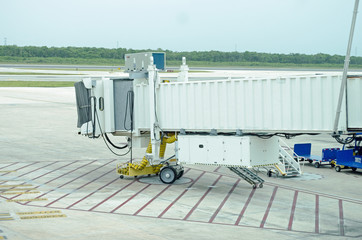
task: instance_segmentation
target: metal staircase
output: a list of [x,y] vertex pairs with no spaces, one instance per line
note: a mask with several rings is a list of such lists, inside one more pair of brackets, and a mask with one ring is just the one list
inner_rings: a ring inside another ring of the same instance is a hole
[[[302,171],[298,156],[296,156],[296,155],[292,149],[288,146],[280,139],[280,141],[285,144],[283,145],[286,147],[280,146],[279,147],[279,160],[281,161],[273,166],[277,172],[278,176],[279,174],[286,177],[293,176],[300,176],[302,173]],[[272,172],[271,168],[268,172],[268,176],[271,176]]]
[[258,175],[251,171],[247,168],[243,167],[228,167],[228,168],[246,181],[252,185],[254,189],[258,186],[261,188],[263,187],[264,180],[258,176]]

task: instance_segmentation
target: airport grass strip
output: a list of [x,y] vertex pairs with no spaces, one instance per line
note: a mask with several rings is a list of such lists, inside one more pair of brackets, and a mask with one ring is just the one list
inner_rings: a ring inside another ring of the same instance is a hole
[[0,87],[72,87],[74,86],[74,82],[66,81],[0,81]]

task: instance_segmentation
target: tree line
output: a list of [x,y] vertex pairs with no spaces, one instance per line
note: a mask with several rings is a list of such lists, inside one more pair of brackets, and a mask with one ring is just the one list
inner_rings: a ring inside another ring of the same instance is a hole
[[[15,57],[30,58],[34,57],[49,58],[71,58],[94,59],[124,59],[124,55],[129,53],[144,52],[166,52],[166,57],[168,61],[180,61],[184,55],[188,61],[219,62],[230,62],[241,63],[246,62],[269,63],[280,63],[303,64],[343,64],[345,57],[340,55],[332,55],[321,53],[311,55],[295,53],[287,54],[248,52],[250,51],[240,52],[204,51],[178,52],[169,50],[155,49],[157,50],[146,49],[138,50],[122,48],[116,48],[110,49],[106,48],[84,47],[54,47],[22,46],[10,45],[4,46],[4,45],[0,47],[0,56],[7,57]],[[362,65],[362,57],[357,57],[353,56],[352,55],[350,65]]]

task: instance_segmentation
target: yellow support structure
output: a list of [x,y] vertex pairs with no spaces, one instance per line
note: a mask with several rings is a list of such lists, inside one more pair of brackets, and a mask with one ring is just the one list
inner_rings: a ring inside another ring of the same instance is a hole
[[[150,165],[146,157],[147,156],[144,156],[141,162],[124,163],[124,164],[117,165],[117,173],[121,175],[128,176],[139,176],[159,173],[161,168],[163,167],[163,164],[154,165]],[[171,143],[175,142],[177,139],[176,133],[171,135],[167,135],[167,137],[163,137],[162,142],[160,146],[159,158],[164,158],[167,143]],[[152,147],[151,140],[150,140],[147,148],[146,153],[152,153]]]

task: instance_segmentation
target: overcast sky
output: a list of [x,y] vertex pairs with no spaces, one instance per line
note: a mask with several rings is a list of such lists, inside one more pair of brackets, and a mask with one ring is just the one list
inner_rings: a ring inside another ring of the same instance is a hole
[[[323,53],[345,55],[355,0],[182,0],[64,0],[0,0],[0,44],[4,46],[5,40],[8,45],[29,46],[78,46],[114,48],[153,49],[161,48],[176,51],[199,51],[208,50],[231,51],[251,51],[271,53],[304,53],[308,54]],[[362,56],[362,20],[360,4],[352,50],[352,55]]]

